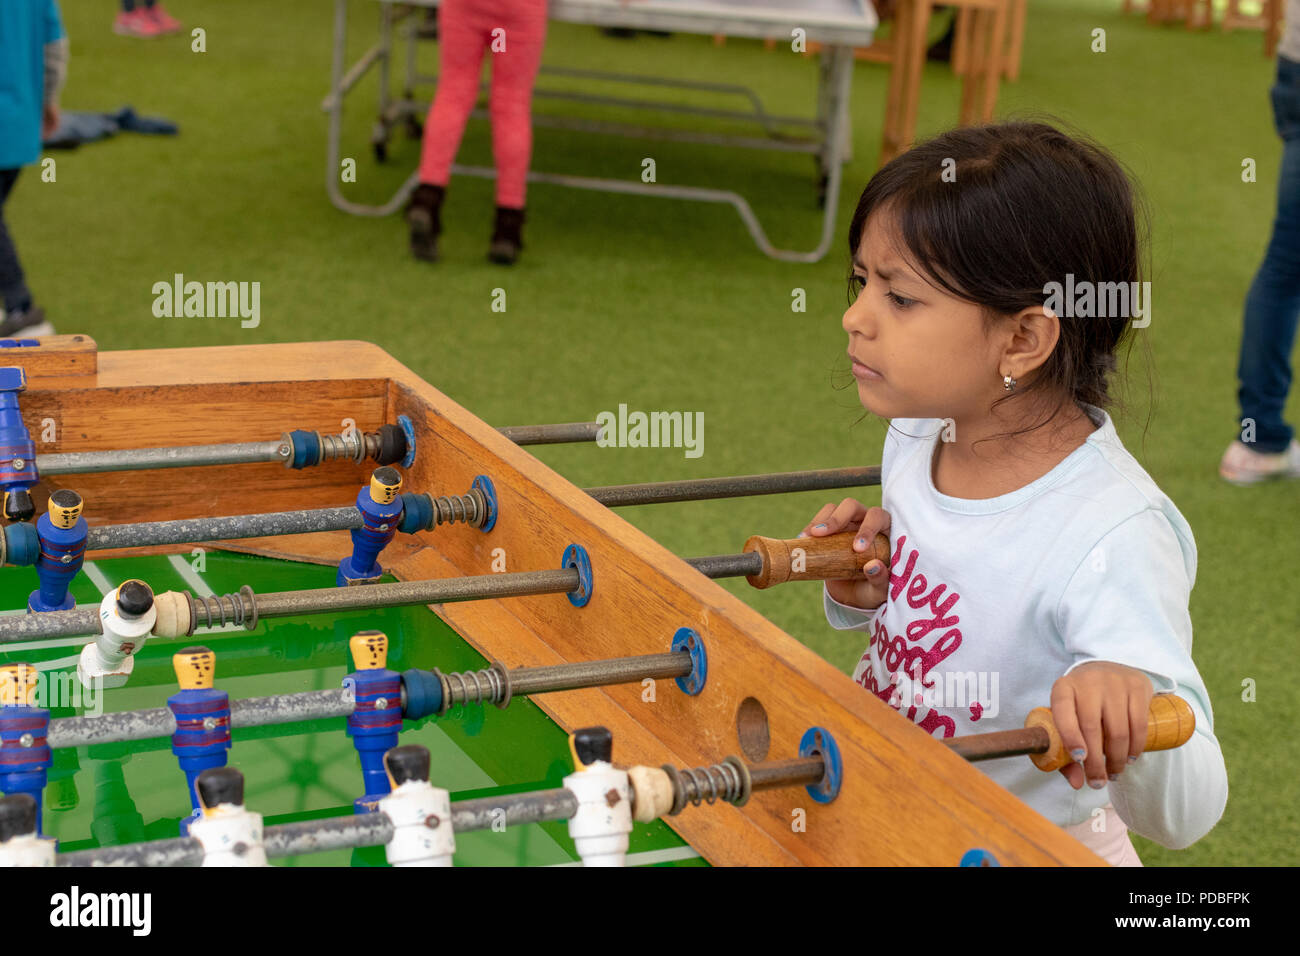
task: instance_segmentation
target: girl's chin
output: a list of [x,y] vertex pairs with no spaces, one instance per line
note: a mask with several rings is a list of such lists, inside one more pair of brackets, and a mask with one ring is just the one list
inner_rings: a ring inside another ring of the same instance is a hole
[[858,389],[860,401],[863,407],[872,414],[883,418],[902,417],[881,394],[881,381],[860,381],[858,383]]

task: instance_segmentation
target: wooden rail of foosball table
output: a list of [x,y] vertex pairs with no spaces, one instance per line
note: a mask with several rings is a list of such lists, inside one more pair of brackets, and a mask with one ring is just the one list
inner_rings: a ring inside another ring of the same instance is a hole
[[[493,478],[501,514],[490,534],[458,523],[394,540],[381,559],[386,569],[402,580],[491,573],[494,549],[503,548],[511,571],[556,568],[570,542],[588,549],[595,588],[589,605],[576,609],[562,594],[449,604],[432,608],[485,656],[515,668],[666,651],[677,628],[692,627],[708,648],[708,685],[694,698],[661,681],[653,702],[643,702],[640,684],[543,695],[534,700],[566,730],[600,724],[612,729],[618,763],[702,767],[738,751],[737,709],[750,696],[761,702],[769,722],[771,760],[793,757],[805,729],[825,726],[837,739],[843,762],[843,788],[833,803],[817,804],[800,788],[756,793],[745,807],[692,807],[667,821],[711,863],[737,865],[956,865],[966,850],[982,847],[1006,865],[1101,865],[1098,857],[779,628],[442,394],[382,350],[365,342],[332,342],[96,353],[86,336],[46,339],[39,349],[9,349],[0,361],[29,369],[22,413],[34,438],[53,422],[56,441],[37,445],[38,453],[263,440],[297,427],[337,433],[347,418],[366,431],[407,414],[415,424],[419,448],[404,489],[432,494],[463,494],[478,473]],[[50,490],[70,486],[82,495],[91,525],[341,505],[351,501],[373,466],[337,462],[295,473],[275,463],[170,470],[148,476],[131,472],[50,477],[35,492],[39,511]],[[216,548],[333,564],[350,546],[345,532],[219,543]]]

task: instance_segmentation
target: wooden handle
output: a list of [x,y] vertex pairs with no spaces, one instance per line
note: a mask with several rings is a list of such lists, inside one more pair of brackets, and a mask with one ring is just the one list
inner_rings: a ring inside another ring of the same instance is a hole
[[877,534],[870,548],[862,552],[855,552],[852,547],[857,532],[843,532],[823,537],[809,537],[785,540],[756,536],[749,537],[744,547],[744,553],[757,552],[763,557],[763,569],[758,574],[747,576],[748,583],[761,590],[788,581],[807,580],[846,579],[861,577],[864,565],[874,559],[879,559],[888,567],[891,555],[889,540],[884,534]]
[[[1187,702],[1174,694],[1161,694],[1153,697],[1148,710],[1148,726],[1144,752],[1177,748],[1189,740],[1195,728],[1195,716]],[[1065,749],[1051,715],[1050,708],[1040,707],[1029,713],[1025,727],[1040,727],[1049,735],[1050,747],[1045,753],[1031,755],[1031,759],[1038,768],[1045,771],[1057,770],[1073,761]]]

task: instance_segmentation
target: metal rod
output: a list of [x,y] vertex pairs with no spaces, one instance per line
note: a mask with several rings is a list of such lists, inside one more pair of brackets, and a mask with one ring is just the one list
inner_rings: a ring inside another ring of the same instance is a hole
[[87,474],[92,473],[268,462],[283,463],[292,456],[292,447],[278,439],[271,441],[135,449],[121,449],[36,455],[37,472],[42,475]]
[[509,672],[512,692],[516,694],[531,694],[637,682],[648,678],[663,679],[683,677],[691,673],[693,666],[690,653],[685,651],[628,657],[560,665],[514,669]]
[[761,574],[763,570],[763,559],[761,554],[756,551],[738,554],[710,556],[685,559],[687,563],[709,578],[718,578],[748,576]]
[[77,716],[53,718],[50,722],[47,733],[47,743],[51,748],[81,747],[104,743],[134,741],[172,736],[176,729],[175,719],[170,709],[165,707],[151,709],[105,714],[95,717]]
[[491,574],[406,582],[392,582],[350,588],[318,589],[280,592],[256,596],[258,617],[284,617],[326,611],[330,612],[400,606],[448,603],[474,600],[573,592],[580,587],[579,573],[575,568]]
[[264,838],[264,848],[267,856],[275,858],[388,844],[393,836],[394,828],[388,816],[381,811],[321,820],[312,820],[266,827]]
[[442,674],[443,713],[459,706],[493,704],[503,707],[515,696],[639,682],[648,678],[661,679],[683,677],[691,673],[693,665],[688,651],[666,653],[508,670],[496,665],[491,669]]
[[[227,619],[236,622],[311,614],[573,592],[581,586],[577,569],[560,569],[467,576],[409,582],[392,582],[349,588],[330,588],[256,594],[246,592],[195,599],[195,630],[224,625]],[[0,616],[0,644],[59,637],[93,635],[100,632],[98,610],[94,606],[36,614]],[[757,552],[689,558],[687,562],[710,578],[749,576],[762,572],[762,558]]]
[[1050,749],[1050,739],[1046,730],[1041,727],[1028,727],[1013,730],[973,735],[945,740],[944,744],[960,756],[972,762],[1006,757],[1045,753]]
[[90,636],[102,633],[98,606],[86,607],[38,614],[30,613],[23,615],[7,615],[0,617],[0,644],[20,642],[29,639]]
[[362,514],[355,506],[339,507],[242,515],[207,517],[103,526],[90,528],[87,539],[86,550],[101,550],[300,534],[361,528],[364,521]]
[[829,469],[793,472],[608,486],[585,489],[586,493],[602,504],[612,507],[748,496],[876,485],[880,484],[880,469],[876,466],[869,467]]
[[491,829],[494,825],[499,826],[569,819],[577,812],[578,802],[570,790],[558,789],[480,798],[452,803],[452,823],[454,832]]
[[573,443],[598,441],[601,429],[597,422],[581,422],[543,425],[501,427],[498,431],[517,445]]
[[[275,858],[387,844],[395,834],[391,820],[382,811],[373,813],[291,823],[265,828],[264,847],[267,857]],[[562,788],[457,801],[451,805],[453,831],[457,833],[537,822],[567,820],[577,812],[578,800],[570,790]],[[202,863],[204,852],[198,840],[192,837],[153,841],[63,854],[58,857],[58,866],[196,866]],[[755,764],[748,768],[754,790],[818,783],[825,772],[820,756]]]
[[[693,667],[689,652],[681,651],[504,671],[511,696],[515,696],[635,682],[649,678],[671,678],[687,676]],[[59,717],[51,720],[46,735],[49,747],[59,748],[170,737],[176,732],[175,717],[167,707],[105,714],[97,717]],[[230,704],[232,729],[300,722],[349,716],[354,710],[354,696],[350,687],[337,688],[232,700]],[[444,709],[469,703],[495,703],[502,699],[500,682],[491,685],[494,693],[484,694],[481,689],[488,682],[475,680],[473,671],[462,675],[442,675],[447,692]]]
[[239,728],[343,717],[352,714],[355,706],[354,697],[350,687],[244,699],[231,702],[231,728]]
[[[572,592],[580,588],[579,573],[575,568],[492,574],[410,582],[394,582],[347,588],[332,588],[279,592],[252,596],[257,618],[285,617],[324,612],[336,613],[344,611]],[[97,634],[100,630],[98,611],[92,608],[0,617],[0,644],[47,638]],[[243,605],[248,599],[244,593],[196,600],[197,628],[202,628],[224,611],[232,619],[253,621],[253,607]],[[237,617],[232,611],[237,605],[243,609]]]
[[[104,526],[89,529],[87,550],[102,550],[358,529],[364,524],[362,514],[353,506],[294,511],[210,517]],[[818,490],[879,484],[879,467],[866,467],[714,478],[601,487],[586,489],[586,493],[608,507]],[[587,440],[554,431],[525,444]],[[525,426],[534,430],[595,428],[595,422],[558,426]]]
[[[39,454],[35,457],[37,472],[44,476],[147,470],[272,462],[282,465],[292,458],[294,448],[280,437],[274,440],[181,446]],[[582,422],[505,427],[498,430],[513,442],[522,445],[597,441],[601,429],[596,422]]]
[[825,765],[821,757],[814,756],[750,765],[749,770],[753,790],[780,788],[785,786],[814,784],[821,781],[825,773]]
[[[263,845],[268,859],[347,849],[384,845],[391,841],[394,831],[393,823],[384,812],[369,813],[271,826],[265,829]],[[571,818],[577,812],[578,800],[569,790],[561,788],[461,801],[452,804],[452,824],[454,832],[490,829],[494,826],[523,824]],[[204,858],[203,846],[195,837],[185,837],[152,841],[59,854],[56,865],[63,867],[139,866],[143,867],[200,866]]]
[[[391,582],[351,588],[329,588],[247,595],[251,592],[195,599],[196,631],[211,626],[223,626],[226,620],[241,621],[259,619],[320,613],[573,592],[581,586],[577,569],[565,569],[491,574],[407,582]],[[0,616],[0,644],[60,637],[93,635],[100,632],[98,610],[94,606],[36,614]],[[757,574],[762,570],[761,556],[756,553],[697,557],[686,561],[711,578]]]
[[157,840],[57,854],[56,865],[62,867],[194,867],[201,865],[204,858],[204,851],[201,843],[195,838],[186,837]]
[[[91,746],[97,744],[172,737],[176,729],[175,718],[169,708],[149,709],[105,714],[94,717],[79,716],[52,718],[47,733],[48,745],[53,748]],[[240,728],[318,720],[351,715],[355,706],[350,688],[341,688],[259,697],[231,701],[231,728]]]

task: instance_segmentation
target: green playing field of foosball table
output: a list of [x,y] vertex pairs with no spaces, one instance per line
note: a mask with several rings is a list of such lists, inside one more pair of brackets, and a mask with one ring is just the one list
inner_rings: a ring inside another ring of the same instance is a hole
[[[485,667],[485,659],[426,607],[409,607],[338,614],[327,624],[322,616],[262,620],[252,631],[234,625],[187,640],[151,640],[135,654],[135,670],[125,686],[82,694],[78,706],[51,707],[53,718],[162,707],[178,687],[171,657],[183,647],[200,644],[216,653],[216,685],[236,700],[339,687],[352,669],[348,640],[359,631],[377,628],[389,638],[388,667],[398,671],[414,667],[454,672]],[[176,837],[190,806],[185,779],[167,737],[148,740],[56,749],[45,794],[44,826],[61,853]],[[404,722],[400,743],[427,746],[432,756],[431,782],[450,791],[453,801],[556,788],[573,769],[567,734],[530,700],[517,696],[506,709],[470,705],[441,716]],[[362,770],[343,717],[233,730],[229,763],[244,773],[246,807],[263,815],[266,826],[351,814],[353,800],[362,795]],[[131,577],[146,580],[156,591],[185,587],[199,594],[232,592],[253,581],[259,589],[285,590],[332,587],[336,568],[211,551],[200,554],[88,561],[70,589],[79,605],[98,604],[104,595]],[[578,858],[564,822],[543,822],[456,833],[455,865],[578,865]],[[77,657],[88,638],[64,638],[4,646],[0,664],[30,662],[42,672],[41,689],[56,688],[63,703],[75,686]],[[635,825],[629,848],[628,865],[705,865],[699,854],[662,822]],[[303,866],[386,865],[383,846],[338,850],[273,860],[276,865]],[[21,614],[36,577],[11,567],[0,574],[0,609]]]

